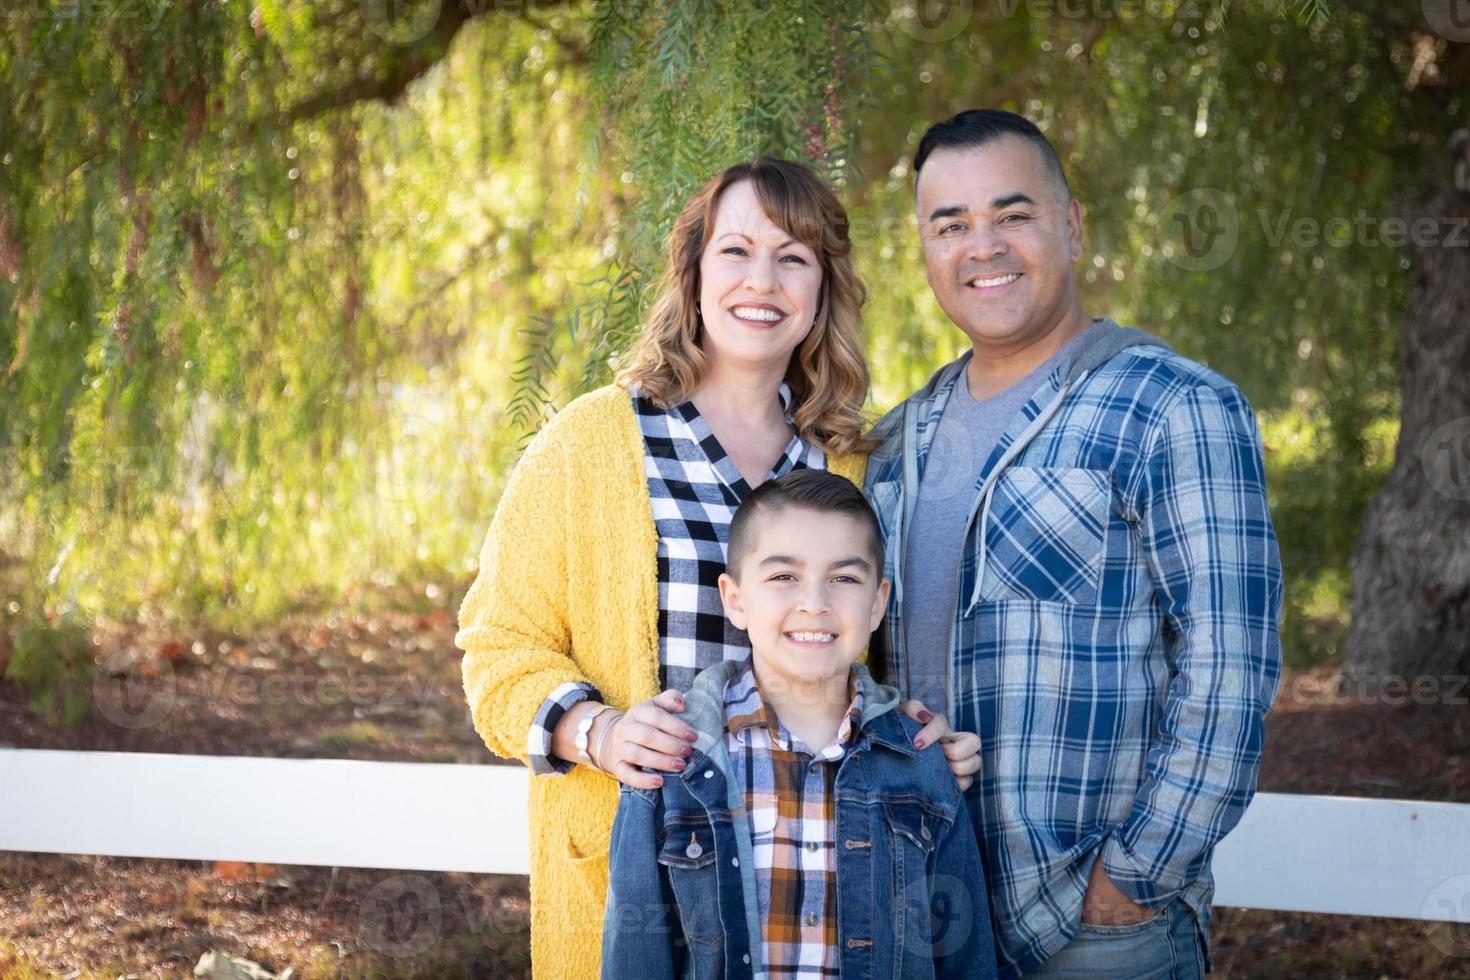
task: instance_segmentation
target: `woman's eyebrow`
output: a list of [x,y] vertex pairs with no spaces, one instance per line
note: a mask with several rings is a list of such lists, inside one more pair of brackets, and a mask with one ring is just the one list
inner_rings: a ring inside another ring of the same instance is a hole
[[[755,240],[745,233],[736,231],[728,231],[717,237],[717,241],[727,237],[735,236],[753,244]],[[811,248],[803,243],[794,239],[788,238],[775,247],[778,250],[794,245],[800,245],[804,247]]]

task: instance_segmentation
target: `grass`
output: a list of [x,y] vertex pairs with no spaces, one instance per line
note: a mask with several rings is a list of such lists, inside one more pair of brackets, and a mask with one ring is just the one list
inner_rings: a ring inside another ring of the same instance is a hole
[[373,723],[360,721],[349,724],[336,732],[330,732],[319,737],[318,742],[322,747],[336,751],[343,751],[351,747],[368,747],[388,745],[398,742],[400,735]]

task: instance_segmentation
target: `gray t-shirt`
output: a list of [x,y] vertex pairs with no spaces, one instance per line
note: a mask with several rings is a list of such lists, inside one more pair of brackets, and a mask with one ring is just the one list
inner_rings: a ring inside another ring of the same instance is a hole
[[903,610],[907,677],[898,679],[911,698],[916,698],[933,710],[949,712],[948,681],[950,627],[958,599],[955,592],[964,541],[963,528],[975,499],[979,473],[1008,426],[1044,382],[1053,369],[1069,360],[1085,330],[1014,386],[980,402],[970,394],[966,374],[959,376],[930,447],[907,540]]

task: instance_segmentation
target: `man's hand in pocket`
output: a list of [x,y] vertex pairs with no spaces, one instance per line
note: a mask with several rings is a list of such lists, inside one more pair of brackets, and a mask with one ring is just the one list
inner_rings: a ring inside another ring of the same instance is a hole
[[1084,897],[1082,922],[1090,924],[1103,925],[1130,925],[1147,920],[1158,914],[1157,910],[1148,909],[1134,902],[1115,886],[1106,873],[1100,856],[1093,864],[1088,887]]

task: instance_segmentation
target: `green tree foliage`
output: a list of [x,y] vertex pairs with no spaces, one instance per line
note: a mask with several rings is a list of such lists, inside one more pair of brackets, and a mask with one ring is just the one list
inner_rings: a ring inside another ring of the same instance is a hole
[[[952,5],[953,19],[889,17],[886,52],[905,67],[882,114],[864,120],[860,211],[878,223],[880,242],[866,250],[870,282],[921,282],[923,264],[905,211],[913,189],[907,161],[926,123],[969,105],[1001,105],[1036,119],[1059,148],[1084,211],[1088,251],[1080,265],[1086,309],[1147,328],[1241,384],[1261,415],[1289,593],[1285,630],[1290,658],[1302,664],[1331,656],[1342,639],[1350,603],[1347,566],[1362,513],[1390,462],[1397,415],[1395,335],[1410,260],[1385,242],[1382,221],[1397,214],[1394,198],[1423,149],[1449,134],[1442,111],[1418,103],[1404,85],[1416,57],[1412,45],[1380,16],[1354,10],[1303,21],[1274,6],[1236,5],[1225,19],[1209,5],[1186,3],[1035,5],[1052,16],[1027,15],[1028,5]],[[958,352],[958,340],[923,291],[879,289],[868,320],[881,330],[870,342],[879,404],[888,404],[921,382],[935,362]],[[881,331],[891,321],[907,329]]]
[[962,347],[927,290],[913,219],[910,156],[926,124],[970,105],[1003,106],[1037,119],[1059,146],[1087,218],[1088,251],[1080,267],[1088,310],[1146,327],[1240,383],[1260,410],[1290,585],[1288,648],[1299,663],[1333,654],[1346,619],[1347,560],[1362,510],[1389,460],[1395,424],[1395,328],[1408,260],[1381,235],[1396,189],[1447,129],[1413,94],[1435,61],[1388,8],[1197,2],[870,3],[806,0],[788,4],[451,2],[139,0],[132,4],[34,2],[0,7],[0,574],[10,623],[200,617],[239,627],[302,603],[351,601],[372,585],[430,584],[423,602],[450,602],[466,575],[516,447],[553,407],[606,378],[644,310],[670,220],[690,193],[726,164],[766,152],[810,162],[844,194],[871,299],[867,310],[875,412],[892,405]]
[[236,625],[367,585],[419,579],[425,566],[452,580],[471,568],[475,536],[516,445],[498,423],[519,332],[535,316],[559,316],[579,277],[600,266],[607,236],[578,208],[573,191],[587,95],[576,31],[538,17],[445,12],[424,24],[375,18],[371,5],[198,3],[131,6],[34,7],[11,16],[0,52],[0,198],[6,274],[0,278],[0,465],[4,466],[0,546],[10,618],[206,616]]
[[581,354],[581,389],[607,378],[612,360],[631,341],[664,258],[665,236],[684,201],[729,163],[766,154],[804,161],[839,188],[845,186],[853,168],[856,121],[876,58],[865,37],[865,5],[854,0],[800,0],[796,3],[715,5],[708,0],[668,3],[626,0],[594,7],[590,35],[590,108],[583,167],[613,176],[623,189],[615,209],[604,209],[597,218],[616,240],[616,250],[605,272],[562,320],[543,320],[528,333],[532,347],[516,373],[522,389],[511,410],[516,423],[536,414],[549,395],[540,380],[558,363],[550,356],[550,340],[560,330]]

